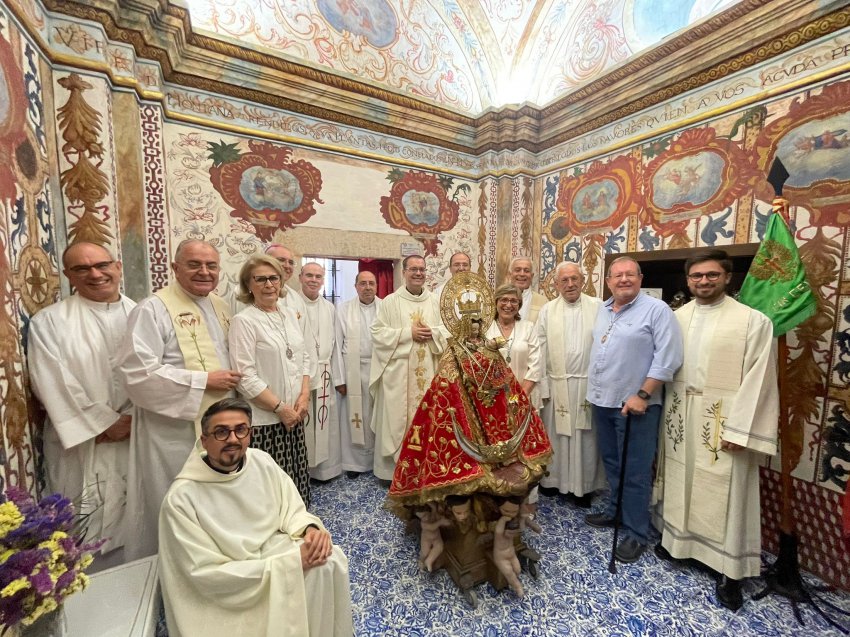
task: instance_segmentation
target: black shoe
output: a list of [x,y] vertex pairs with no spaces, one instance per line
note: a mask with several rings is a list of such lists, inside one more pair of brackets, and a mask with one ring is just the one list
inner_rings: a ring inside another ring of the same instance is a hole
[[360,473],[356,471],[346,471],[346,474],[347,478],[354,480],[360,477]]
[[389,489],[392,483],[391,480],[386,480],[379,478],[378,477],[378,481],[381,487],[388,489]]
[[602,512],[600,513],[590,514],[585,517],[585,523],[596,528],[613,528],[616,520],[612,517],[609,517],[606,513]]
[[543,487],[541,484],[538,489],[539,494],[549,497],[558,497],[559,493],[558,489],[554,487]]
[[740,580],[731,579],[724,575],[718,578],[715,589],[718,602],[723,606],[734,612],[738,610],[742,607],[743,603]]
[[625,563],[631,563],[637,561],[643,553],[646,547],[638,543],[638,541],[632,537],[627,537],[620,542],[615,551],[615,556],[618,561]]
[[579,508],[586,509],[591,508],[592,502],[592,494],[587,494],[579,496],[573,494],[569,494],[568,498],[573,505]]
[[654,548],[654,553],[656,557],[660,560],[665,561],[672,563],[676,563],[682,561],[678,559],[673,557],[665,547],[659,542]]

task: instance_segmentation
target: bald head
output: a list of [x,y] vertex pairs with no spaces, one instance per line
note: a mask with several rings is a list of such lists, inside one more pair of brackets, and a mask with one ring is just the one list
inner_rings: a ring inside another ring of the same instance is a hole
[[117,301],[120,297],[119,287],[121,279],[122,267],[121,262],[114,259],[110,252],[100,245],[88,242],[77,242],[68,247],[62,254],[63,272],[77,293],[84,298],[96,302],[107,303]]
[[471,259],[465,252],[457,252],[451,256],[449,264],[449,269],[452,276],[458,272],[469,271],[471,268]]
[[375,275],[371,272],[367,271],[363,271],[357,274],[355,282],[355,288],[360,302],[365,305],[371,304],[375,299],[377,288],[377,283]]

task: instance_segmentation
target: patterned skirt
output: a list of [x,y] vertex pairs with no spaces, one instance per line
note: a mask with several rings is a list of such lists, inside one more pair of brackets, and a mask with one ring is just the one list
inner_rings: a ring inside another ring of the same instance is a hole
[[295,484],[304,502],[305,506],[309,508],[311,499],[310,483],[307,452],[303,426],[298,426],[289,432],[281,422],[276,424],[254,426],[251,445],[269,454],[290,477]]

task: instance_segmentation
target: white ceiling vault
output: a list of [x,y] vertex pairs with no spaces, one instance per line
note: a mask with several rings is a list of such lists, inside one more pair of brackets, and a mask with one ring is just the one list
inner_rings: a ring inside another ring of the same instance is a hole
[[528,103],[541,108],[665,39],[732,5],[740,0],[181,0],[187,8],[194,31],[395,92],[428,101],[471,117],[508,105]]

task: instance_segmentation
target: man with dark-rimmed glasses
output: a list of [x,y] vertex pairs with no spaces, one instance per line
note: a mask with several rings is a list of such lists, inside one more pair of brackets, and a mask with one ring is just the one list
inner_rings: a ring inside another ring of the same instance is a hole
[[240,399],[227,398],[211,405],[202,416],[199,441],[164,498],[159,521],[160,575],[169,633],[173,636],[202,635],[209,637],[240,635],[308,635],[312,637],[349,637],[353,633],[347,560],[318,517],[307,512],[293,482],[267,453],[250,447],[252,414],[249,404]]

